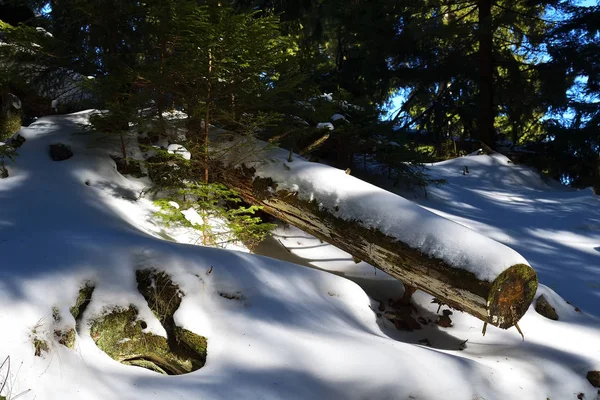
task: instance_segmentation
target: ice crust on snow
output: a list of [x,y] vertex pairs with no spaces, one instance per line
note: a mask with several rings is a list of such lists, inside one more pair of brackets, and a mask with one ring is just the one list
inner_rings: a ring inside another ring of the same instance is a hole
[[[296,193],[301,198],[307,200],[316,199],[321,207],[348,221],[360,221],[366,227],[378,229],[383,233],[397,239],[431,257],[441,259],[451,266],[471,272],[481,280],[492,281],[506,269],[515,264],[529,264],[520,254],[508,247],[455,222],[434,214],[406,199],[347,174],[343,171],[323,164],[310,162],[303,158],[296,156],[292,162],[286,162],[288,155],[285,151],[277,149],[269,151],[271,162],[256,165],[256,176],[272,178],[278,185],[278,189],[284,189]],[[284,162],[289,168],[283,168]]]

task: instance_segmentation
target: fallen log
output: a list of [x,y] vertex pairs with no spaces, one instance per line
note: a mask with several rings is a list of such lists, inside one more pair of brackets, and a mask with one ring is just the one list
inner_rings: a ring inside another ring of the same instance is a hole
[[[267,148],[267,162],[252,160],[236,161],[235,150],[219,162],[218,179],[237,192],[248,203],[262,206],[266,212],[311,234],[367,262],[408,285],[427,292],[445,304],[468,313],[485,322],[504,329],[514,326],[524,314],[533,300],[538,284],[537,274],[524,258],[513,250],[463,226],[434,214],[401,197],[360,180],[340,170],[318,163],[312,163],[296,155],[290,157],[288,151],[277,148]],[[246,141],[240,154],[248,154],[248,145]],[[257,146],[265,148],[264,142],[259,142]],[[228,149],[234,149],[229,139]]]

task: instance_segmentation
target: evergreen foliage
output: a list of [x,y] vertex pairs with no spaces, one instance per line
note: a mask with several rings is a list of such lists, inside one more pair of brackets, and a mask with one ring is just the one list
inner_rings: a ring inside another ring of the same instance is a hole
[[[262,222],[261,218],[254,214],[262,208],[255,206],[248,206],[240,205],[241,201],[236,192],[227,188],[223,184],[213,183],[208,184],[201,183],[197,184],[188,184],[183,188],[178,190],[175,195],[168,198],[154,201],[161,208],[155,215],[168,225],[177,224],[194,228],[201,232],[202,244],[223,247],[230,242],[242,241],[247,247],[252,248],[263,240],[276,225]],[[192,214],[200,217],[197,221],[188,215]]]
[[[185,130],[185,140],[177,138],[193,155],[186,167],[198,182],[211,183],[209,125],[239,134],[259,136],[310,157],[332,159],[340,168],[366,168],[365,160],[375,160],[400,176],[419,178],[408,165],[455,156],[477,149],[479,141],[512,152],[525,147],[537,154],[522,159],[575,186],[597,185],[598,179],[598,7],[581,7],[570,1],[508,0],[343,1],[219,0],[118,0],[63,0],[59,1],[31,0],[23,2],[33,9],[49,8],[22,26],[1,22],[2,39],[11,46],[0,46],[0,88],[21,96],[33,87],[50,88],[65,77],[89,91],[96,106],[110,111],[94,118],[93,124],[100,130],[117,136],[122,142],[123,159],[128,160],[124,133],[132,129],[149,137],[149,145],[170,141]],[[400,93],[404,101],[392,117],[395,129],[380,120],[388,100]],[[165,113],[176,109],[187,115],[183,127],[174,128]],[[317,124],[330,121],[332,114],[342,114],[345,119],[334,121],[335,131],[315,130]],[[180,162],[156,157],[156,164]],[[322,100],[323,93],[331,94],[334,101]],[[434,150],[425,154],[418,150],[425,147]]]

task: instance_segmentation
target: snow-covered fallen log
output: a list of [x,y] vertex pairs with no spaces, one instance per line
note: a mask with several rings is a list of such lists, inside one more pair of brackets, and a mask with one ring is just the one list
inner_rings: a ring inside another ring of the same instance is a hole
[[[266,147],[265,143],[240,139],[238,157],[229,137],[227,144],[227,157],[219,157],[220,181],[239,192],[240,196],[249,203],[263,206],[265,211],[377,267],[408,285],[422,290],[436,297],[442,302],[475,316],[483,321],[504,329],[514,326],[525,313],[533,299],[538,285],[537,274],[522,256],[508,247],[456,223],[436,215],[405,199],[347,174],[341,170],[318,163],[313,163],[279,148]],[[255,146],[254,154],[263,154],[251,161],[247,157],[249,146]]]

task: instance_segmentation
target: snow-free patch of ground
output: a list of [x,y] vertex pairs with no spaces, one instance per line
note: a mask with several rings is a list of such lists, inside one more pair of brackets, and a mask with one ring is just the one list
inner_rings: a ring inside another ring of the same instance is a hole
[[[481,321],[455,311],[451,329],[431,324],[416,332],[400,332],[376,314],[376,304],[358,284],[330,273],[245,253],[166,241],[164,228],[151,218],[155,207],[140,194],[150,182],[121,176],[110,157],[113,144],[85,131],[80,124],[86,124],[89,113],[83,113],[43,118],[19,132],[28,140],[20,149],[16,163],[9,167],[10,177],[0,181],[0,360],[10,355],[11,370],[1,369],[0,384],[7,382],[2,395],[24,393],[21,399],[449,399],[575,399],[580,392],[594,400],[597,391],[585,379],[586,371],[600,368],[600,328],[591,303],[580,314],[546,286],[539,287],[557,309],[561,319],[557,322],[545,319],[530,309],[521,322],[526,342],[513,330],[505,331],[489,327],[485,337],[481,337]],[[137,367],[121,365],[97,348],[89,334],[88,321],[118,305],[136,305],[150,332],[165,333],[136,288],[135,269],[156,268],[168,272],[185,294],[174,319],[180,326],[208,338],[208,358],[205,367],[187,375],[165,376]],[[62,325],[75,324],[69,312],[84,281],[91,281],[97,286],[77,334],[74,351],[59,344],[53,334],[53,306],[62,314]],[[372,272],[375,287],[368,292],[377,293],[377,280],[396,283],[366,264],[327,264],[328,252],[307,255],[324,258],[317,267],[338,270],[353,266],[352,275],[367,279]],[[48,146],[58,141],[72,146],[74,157],[61,163],[49,160]],[[434,319],[437,307],[426,294],[416,293],[415,300],[421,314]],[[46,339],[50,348],[40,357],[34,356],[33,339]],[[519,237],[544,237],[545,221],[531,227],[533,234]],[[576,254],[563,251],[570,263],[568,271],[578,272]],[[581,273],[594,274],[594,266],[580,257]],[[427,207],[446,204],[440,191]],[[543,265],[530,260],[544,281]],[[594,241],[593,221],[588,221],[586,231]],[[452,201],[460,202],[460,191],[457,185]],[[556,253],[548,251],[548,258],[559,258],[560,248]],[[300,243],[310,247],[311,239],[299,239]],[[348,259],[347,255],[337,253],[330,257]],[[432,346],[417,343],[426,337]],[[452,185],[440,188],[451,193]],[[447,218],[457,218],[446,209]],[[231,299],[218,293],[235,294]]]

